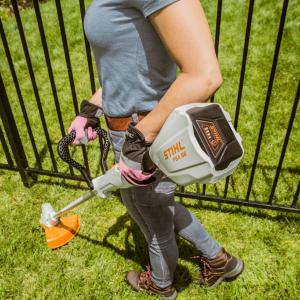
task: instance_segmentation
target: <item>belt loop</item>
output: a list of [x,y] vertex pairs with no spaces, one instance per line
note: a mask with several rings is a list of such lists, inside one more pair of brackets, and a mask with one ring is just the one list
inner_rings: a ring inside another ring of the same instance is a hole
[[132,116],[132,120],[136,125],[139,121],[139,118],[137,113],[133,113]]

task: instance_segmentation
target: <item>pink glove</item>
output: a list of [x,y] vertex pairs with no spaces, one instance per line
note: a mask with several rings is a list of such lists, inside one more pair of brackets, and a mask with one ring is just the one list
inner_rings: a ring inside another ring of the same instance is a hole
[[96,139],[97,133],[92,129],[97,127],[99,123],[99,119],[103,113],[102,108],[86,100],[83,100],[80,105],[80,111],[78,115],[71,124],[70,128],[67,130],[69,134],[73,129],[76,133],[76,137],[72,144],[76,145],[81,144],[87,144],[91,140]]
[[120,172],[125,179],[132,185],[145,186],[149,184],[155,180],[156,166],[152,161],[149,154],[149,149],[153,142],[146,141],[144,135],[138,129],[134,127],[134,124],[129,124],[125,137],[125,140],[123,145],[120,159],[117,165]]
[[68,129],[68,133],[70,133],[73,129],[76,133],[76,137],[72,144],[78,145],[79,144],[87,144],[89,141],[94,140],[97,138],[97,132],[93,131],[92,127],[86,127],[88,120],[87,118],[81,116],[77,116],[73,121],[71,124],[70,128]]
[[154,181],[155,179],[154,175],[155,171],[152,172],[147,174],[145,173],[141,170],[131,168],[125,164],[121,158],[117,165],[117,166],[121,173],[124,178],[131,184],[137,186],[145,186]]

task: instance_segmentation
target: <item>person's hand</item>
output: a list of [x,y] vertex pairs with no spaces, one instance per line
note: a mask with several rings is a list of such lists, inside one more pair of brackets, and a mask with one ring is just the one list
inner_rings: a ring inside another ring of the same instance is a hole
[[76,145],[81,144],[87,144],[89,140],[93,140],[97,138],[97,133],[92,129],[98,126],[100,117],[103,113],[102,109],[98,105],[93,104],[86,100],[82,100],[80,108],[80,112],[73,121],[67,132],[76,131],[76,137],[72,144]]
[[132,123],[128,127],[126,134],[125,141],[123,145],[120,160],[117,165],[123,177],[130,183],[134,185],[147,185],[155,180],[154,175],[156,169],[156,165],[152,161],[149,155],[149,149],[153,142],[146,141],[144,136],[140,130],[136,129]]
[[88,142],[97,138],[97,134],[93,129],[92,127],[88,127],[88,119],[84,117],[78,115],[73,121],[70,126],[68,130],[68,133],[72,132],[70,131],[74,131],[76,132],[76,136],[72,144],[78,145],[79,144],[87,144]]

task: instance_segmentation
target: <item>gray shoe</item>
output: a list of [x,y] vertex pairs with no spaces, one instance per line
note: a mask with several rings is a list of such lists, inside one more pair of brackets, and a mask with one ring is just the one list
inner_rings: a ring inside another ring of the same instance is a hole
[[147,271],[141,272],[140,272],[136,270],[129,271],[127,274],[126,279],[129,284],[134,290],[139,292],[141,291],[145,291],[150,294],[159,295],[160,299],[169,300],[175,300],[177,297],[177,292],[175,288],[171,285],[165,288],[161,288],[157,286],[156,285],[151,279],[151,272],[150,267],[147,267]]

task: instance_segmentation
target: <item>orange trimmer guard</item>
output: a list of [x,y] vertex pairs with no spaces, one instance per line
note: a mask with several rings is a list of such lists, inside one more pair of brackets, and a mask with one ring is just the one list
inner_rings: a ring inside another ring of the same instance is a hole
[[72,216],[64,217],[60,218],[60,222],[56,225],[52,227],[48,227],[44,225],[42,225],[45,232],[48,247],[53,249],[58,248],[66,244],[73,239],[75,235],[79,232],[80,226],[80,219],[79,215],[70,215]]

